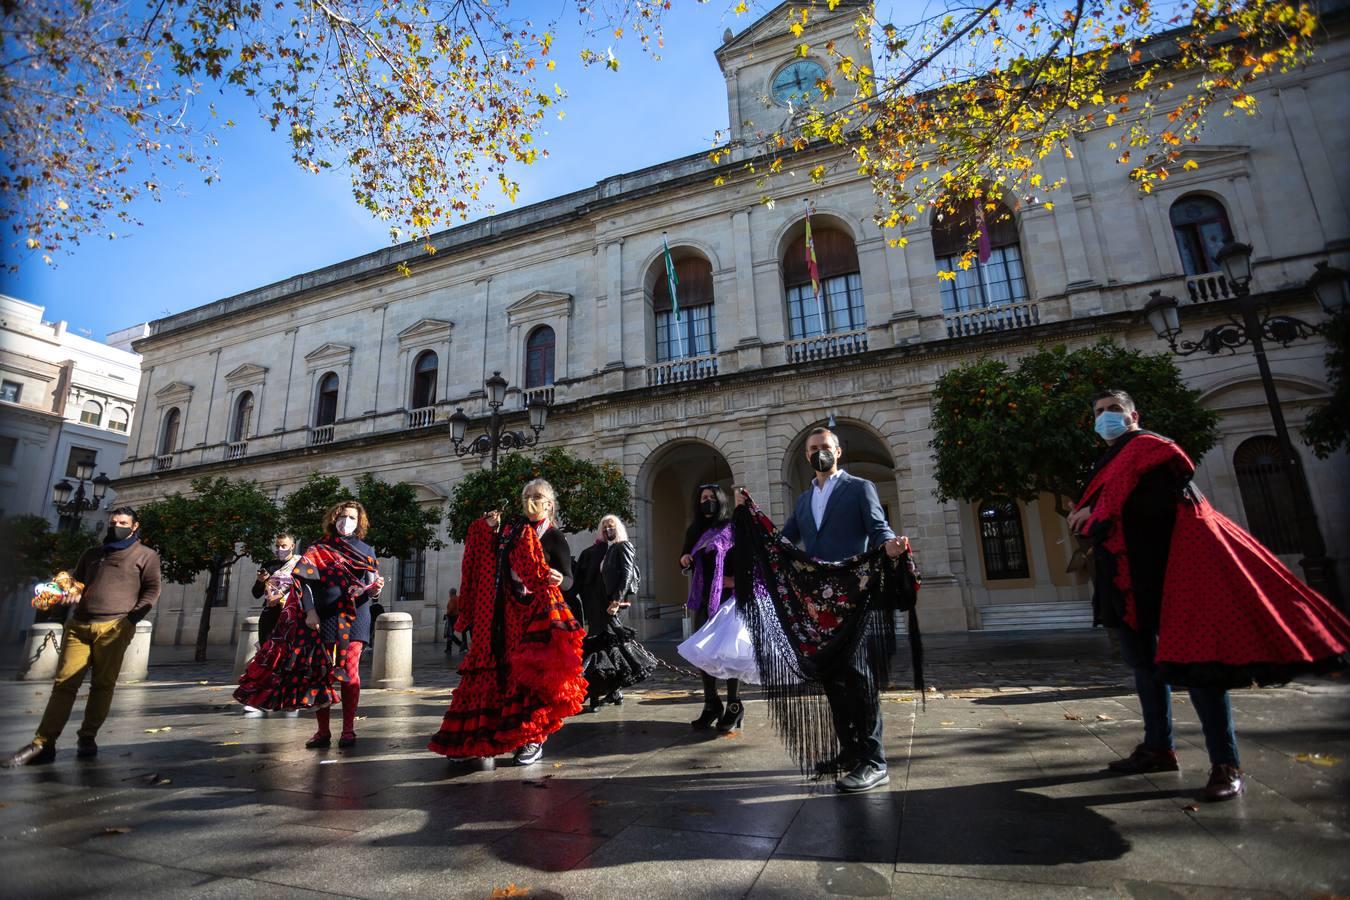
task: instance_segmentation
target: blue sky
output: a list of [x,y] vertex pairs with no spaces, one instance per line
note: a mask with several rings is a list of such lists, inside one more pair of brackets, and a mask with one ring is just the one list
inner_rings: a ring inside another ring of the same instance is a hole
[[[20,257],[20,273],[0,275],[0,292],[45,306],[47,320],[68,320],[72,329],[101,340],[108,332],[183,310],[386,246],[387,228],[354,205],[345,172],[307,175],[290,161],[284,140],[268,131],[245,101],[222,95],[216,104],[239,125],[224,134],[217,153],[222,181],[208,187],[182,169],[164,181],[178,190],[166,190],[163,203],[140,203],[135,210],[143,224],[116,240],[90,238],[48,267],[36,256]],[[622,65],[617,73],[578,64],[575,23],[563,20],[553,76],[569,92],[564,120],[550,119],[544,143],[551,157],[518,171],[522,189],[516,205],[526,205],[590,185],[605,177],[707,149],[716,130],[727,127],[726,87],[713,54],[728,26],[738,33],[767,8],[763,3],[749,16],[731,17],[719,1],[703,5],[676,0],[666,22],[666,45],[658,62],[642,52],[634,39],[615,43]],[[552,14],[562,5],[552,1],[546,5]]]

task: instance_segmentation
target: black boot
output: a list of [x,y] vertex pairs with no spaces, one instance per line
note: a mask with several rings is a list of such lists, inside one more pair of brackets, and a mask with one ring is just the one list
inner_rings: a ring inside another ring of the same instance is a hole
[[729,734],[734,733],[742,726],[744,715],[744,706],[739,700],[732,700],[727,703],[724,713],[717,719],[717,731],[722,734]]
[[716,689],[716,680],[704,673],[702,677],[705,701],[703,710],[699,717],[691,722],[691,726],[696,730],[707,730],[713,727],[723,713],[723,705]]

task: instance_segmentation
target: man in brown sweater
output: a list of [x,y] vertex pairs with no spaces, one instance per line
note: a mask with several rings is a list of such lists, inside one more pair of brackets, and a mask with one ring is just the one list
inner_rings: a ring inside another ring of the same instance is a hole
[[124,654],[139,621],[150,612],[162,591],[159,554],[139,542],[139,525],[134,508],[122,507],[111,512],[104,544],[83,553],[72,576],[85,587],[66,628],[53,690],[33,742],[0,763],[5,767],[47,763],[55,759],[56,741],[65,726],[87,669],[94,671],[83,723],[79,730],[76,756],[86,758],[97,755],[96,735],[108,714]]

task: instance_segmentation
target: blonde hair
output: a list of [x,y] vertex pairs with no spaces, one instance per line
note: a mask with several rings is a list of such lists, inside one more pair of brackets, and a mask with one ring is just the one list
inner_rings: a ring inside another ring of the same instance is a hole
[[603,531],[607,522],[614,522],[616,534],[615,542],[624,542],[629,540],[626,527],[622,520],[615,514],[607,514],[601,518],[596,529],[603,535]]
[[555,490],[547,480],[542,478],[535,478],[528,482],[522,489],[521,496],[522,500],[533,491],[541,492],[551,504],[551,510],[547,518],[553,526],[557,526],[560,522],[560,516],[559,506]]

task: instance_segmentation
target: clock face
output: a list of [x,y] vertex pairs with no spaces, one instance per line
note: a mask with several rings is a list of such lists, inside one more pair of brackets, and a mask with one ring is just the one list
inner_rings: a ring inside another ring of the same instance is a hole
[[790,63],[779,70],[772,80],[771,91],[775,101],[784,105],[791,103],[798,104],[812,101],[821,95],[816,83],[826,77],[822,65],[810,60],[799,60]]

